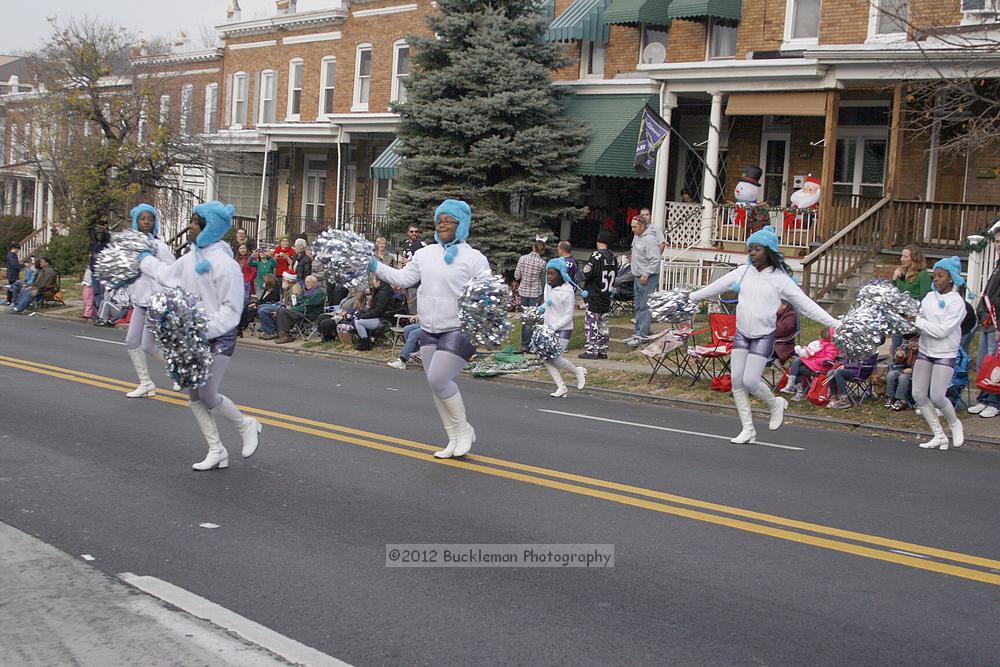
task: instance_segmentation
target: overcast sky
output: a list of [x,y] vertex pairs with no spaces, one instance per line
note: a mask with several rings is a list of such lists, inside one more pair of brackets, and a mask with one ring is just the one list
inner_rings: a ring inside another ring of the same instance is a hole
[[[8,54],[16,50],[33,50],[39,47],[49,34],[48,16],[63,17],[88,15],[119,24],[135,32],[141,31],[148,36],[163,36],[172,39],[181,30],[186,30],[197,44],[201,25],[213,26],[224,22],[227,0],[3,0],[0,14],[0,54]],[[244,20],[274,15],[274,0],[239,0]],[[337,0],[298,0],[298,11],[308,11],[334,6]]]

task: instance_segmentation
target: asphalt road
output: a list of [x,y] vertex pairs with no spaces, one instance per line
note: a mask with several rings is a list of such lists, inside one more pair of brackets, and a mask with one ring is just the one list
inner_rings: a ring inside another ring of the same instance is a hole
[[[232,456],[229,470],[201,474],[189,470],[206,449],[188,410],[165,391],[156,399],[127,400],[114,381],[135,382],[119,332],[45,319],[2,315],[0,327],[0,519],[71,554],[93,554],[96,568],[162,578],[310,646],[357,665],[401,664],[648,665],[996,664],[1000,653],[1000,451],[969,446],[955,452],[921,451],[913,443],[788,425],[773,434],[758,422],[760,440],[783,447],[729,445],[726,439],[739,430],[735,417],[578,395],[552,400],[547,390],[462,378],[462,392],[480,439],[465,462],[439,462],[429,455],[444,436],[421,372],[239,348],[222,389],[238,404],[269,412],[259,453],[249,461],[240,460],[237,434],[223,424],[220,429]],[[616,561],[611,569],[549,568],[386,568],[387,543],[614,544]],[[161,368],[152,368],[159,386],[169,387]]]

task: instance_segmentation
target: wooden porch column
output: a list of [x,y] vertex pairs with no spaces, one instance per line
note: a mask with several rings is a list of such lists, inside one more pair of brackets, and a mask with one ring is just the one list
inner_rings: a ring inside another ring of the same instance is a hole
[[833,90],[827,92],[826,111],[826,119],[824,133],[824,150],[821,177],[821,196],[819,208],[819,229],[817,235],[817,241],[821,242],[829,237],[830,226],[829,222],[832,212],[833,185],[835,177],[835,166],[837,143],[839,107],[839,91]]
[[899,198],[898,172],[902,156],[902,108],[904,103],[903,86],[899,85],[894,88],[890,129],[889,149],[885,193],[895,199]]

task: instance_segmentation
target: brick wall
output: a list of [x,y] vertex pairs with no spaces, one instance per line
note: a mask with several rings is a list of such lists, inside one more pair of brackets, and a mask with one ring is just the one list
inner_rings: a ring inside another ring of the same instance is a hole
[[187,85],[191,85],[193,89],[191,123],[190,132],[199,133],[204,131],[206,93],[206,86],[216,83],[219,87],[219,104],[221,108],[225,90],[223,82],[223,62],[221,57],[210,61],[205,61],[149,66],[138,66],[133,69],[139,77],[147,75],[152,77],[143,83],[149,98],[149,120],[154,123],[157,119],[161,95],[170,95],[170,122],[176,126],[180,119],[182,96],[182,89]]
[[609,43],[606,48],[604,68],[604,78],[613,78],[617,73],[634,72],[639,61],[639,49],[641,41],[641,32],[637,26],[611,25],[609,35]]
[[780,49],[783,38],[785,6],[784,0],[764,0],[755,2],[744,2],[741,20],[737,32],[736,58],[743,59],[749,51],[771,51]]
[[674,20],[669,30],[667,63],[705,61],[707,41],[707,27],[705,23],[697,21]]

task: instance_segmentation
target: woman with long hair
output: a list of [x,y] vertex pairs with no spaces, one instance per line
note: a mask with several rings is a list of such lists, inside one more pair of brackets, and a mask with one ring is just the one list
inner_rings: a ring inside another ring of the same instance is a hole
[[[931,273],[927,270],[925,257],[921,248],[914,244],[904,246],[900,256],[900,265],[894,270],[892,282],[900,291],[909,295],[919,302],[932,290]],[[892,334],[890,356],[894,355],[896,350],[902,343],[903,337],[898,334]]]
[[704,288],[691,293],[690,300],[699,301],[716,297],[727,291],[738,292],[736,312],[736,331],[731,354],[732,393],[743,429],[731,442],[735,444],[754,443],[756,438],[749,396],[754,395],[767,405],[770,411],[769,429],[774,431],[781,426],[787,402],[784,398],[774,396],[762,379],[762,374],[773,351],[775,339],[776,313],[781,300],[787,301],[800,313],[827,327],[837,327],[840,321],[830,315],[804,293],[793,280],[792,273],[778,249],[779,238],[770,225],[750,234],[747,240],[749,255],[747,265],[733,270]]

